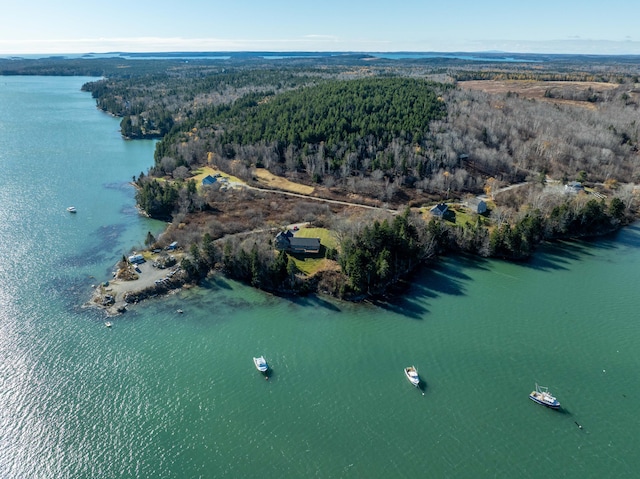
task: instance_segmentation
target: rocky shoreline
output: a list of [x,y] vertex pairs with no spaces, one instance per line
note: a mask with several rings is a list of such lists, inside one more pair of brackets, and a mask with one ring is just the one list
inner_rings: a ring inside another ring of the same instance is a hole
[[138,264],[128,264],[114,272],[114,279],[97,285],[90,299],[86,305],[104,309],[108,315],[113,316],[126,312],[128,305],[135,304],[148,298],[167,294],[183,287],[185,283],[184,271],[173,262],[172,267],[166,267],[151,258]]

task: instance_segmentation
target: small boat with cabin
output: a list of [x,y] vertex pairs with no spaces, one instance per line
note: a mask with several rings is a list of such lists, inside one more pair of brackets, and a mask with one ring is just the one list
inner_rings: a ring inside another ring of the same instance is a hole
[[67,211],[70,213],[76,213],[77,211],[77,209],[73,206],[69,206],[68,208],[67,206]]
[[260,356],[261,357],[254,357],[253,359],[256,369],[260,372],[264,374],[267,374],[269,368],[267,363],[264,357]]
[[529,398],[535,402],[542,405],[552,409],[559,409],[560,405],[559,401],[549,392],[547,387],[541,387],[536,382],[536,389],[530,393]]
[[405,367],[404,370],[405,375],[411,384],[415,386],[415,387],[419,387],[420,383],[420,378],[416,369],[414,365],[409,367]]

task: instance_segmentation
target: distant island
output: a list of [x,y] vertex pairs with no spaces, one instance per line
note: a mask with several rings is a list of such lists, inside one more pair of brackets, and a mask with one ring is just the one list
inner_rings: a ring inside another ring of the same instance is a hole
[[[173,274],[121,293],[120,302],[132,302],[198,281],[216,270],[267,291],[283,294],[318,292],[354,300],[383,295],[441,254],[460,252],[525,261],[542,241],[602,235],[616,230],[637,218],[636,184],[640,182],[639,140],[640,64],[637,57],[602,57],[559,55],[489,55],[413,55],[277,55],[198,56],[139,60],[132,57],[0,61],[1,74],[83,74],[103,77],[82,87],[96,98],[97,107],[120,118],[124,138],[159,138],[153,168],[134,177],[138,206],[150,216],[171,222],[159,239],[148,235],[143,260]],[[135,265],[125,257],[119,264],[117,281],[136,280]],[[118,301],[105,290],[95,300],[111,306]]]

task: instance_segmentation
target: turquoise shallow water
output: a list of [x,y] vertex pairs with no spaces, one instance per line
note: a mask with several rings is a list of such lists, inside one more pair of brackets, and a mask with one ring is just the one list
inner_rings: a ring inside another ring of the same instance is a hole
[[[12,478],[383,477],[636,477],[640,469],[638,427],[638,385],[640,330],[637,319],[640,266],[640,227],[636,225],[596,242],[568,243],[545,248],[527,265],[465,258],[447,258],[417,276],[406,296],[391,305],[349,304],[320,298],[280,299],[220,278],[179,294],[139,305],[105,328],[102,312],[81,308],[91,292],[91,284],[106,278],[120,256],[141,244],[148,230],[158,234],[164,225],[138,216],[128,181],[152,164],[154,142],[123,142],[118,133],[118,121],[96,110],[90,95],[78,91],[87,78],[0,77],[0,259],[0,477]],[[560,413],[545,409],[526,398],[536,382],[550,387],[564,406]],[[406,381],[401,368],[415,363],[426,382],[423,395]],[[274,369],[267,382],[255,370],[250,357],[263,353]],[[79,209],[75,216],[64,211],[72,203]]]

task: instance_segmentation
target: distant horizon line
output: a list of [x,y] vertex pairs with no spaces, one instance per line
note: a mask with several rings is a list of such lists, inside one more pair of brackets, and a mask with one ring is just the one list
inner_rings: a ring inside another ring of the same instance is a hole
[[536,51],[526,52],[518,52],[503,50],[460,50],[452,51],[408,50],[391,50],[387,51],[377,50],[167,50],[159,51],[129,50],[114,50],[105,52],[90,51],[82,52],[58,52],[0,53],[0,58],[13,58],[36,57],[44,58],[66,56],[94,56],[117,55],[147,55],[151,56],[168,55],[191,55],[195,56],[202,55],[238,55],[257,54],[261,55],[268,54],[280,55],[284,54],[291,55],[380,55],[400,54],[421,55],[458,55],[462,54],[471,55],[504,55],[519,56],[534,55],[557,56],[623,56],[640,57],[640,53],[581,53]]

